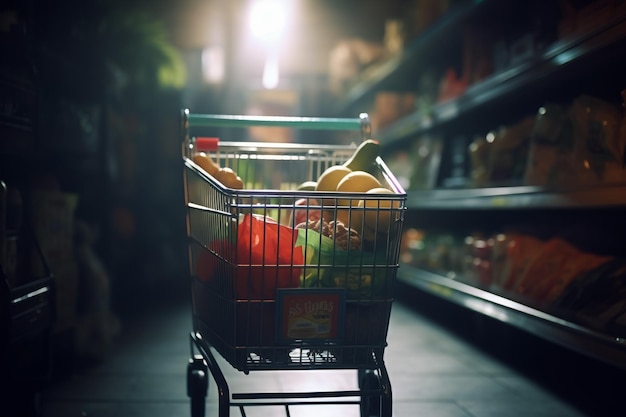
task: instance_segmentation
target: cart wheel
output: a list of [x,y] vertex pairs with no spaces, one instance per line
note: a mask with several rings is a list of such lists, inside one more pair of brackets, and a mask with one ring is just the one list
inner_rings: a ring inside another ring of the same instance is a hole
[[201,355],[196,355],[191,360],[190,358],[187,369],[187,394],[190,398],[191,404],[191,417],[205,417],[205,407],[206,397],[208,390],[208,368]]
[[363,370],[359,369],[358,373],[359,379],[359,387],[361,391],[371,391],[378,390],[378,393],[363,394],[361,397],[360,412],[361,417],[382,417],[381,400],[381,394],[380,390],[382,389],[379,375],[374,370]]

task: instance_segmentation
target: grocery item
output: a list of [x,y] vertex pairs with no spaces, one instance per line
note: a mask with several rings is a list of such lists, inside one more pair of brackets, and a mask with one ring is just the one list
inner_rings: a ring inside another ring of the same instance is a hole
[[231,168],[227,167],[222,167],[217,170],[214,175],[215,178],[226,187],[236,189],[243,189],[244,184],[242,180]]
[[294,204],[294,208],[290,214],[288,225],[292,227],[311,220],[318,220],[322,218],[321,209],[317,207],[322,203],[316,199],[308,198],[297,199]]
[[581,251],[563,239],[555,237],[540,245],[540,251],[528,265],[514,290],[518,294],[533,303],[544,305],[550,305],[577,276],[593,269],[611,259],[610,257],[597,255]]
[[529,117],[523,119],[516,124],[499,129],[493,133],[494,137],[489,144],[488,148],[487,178],[489,183],[494,185],[507,184],[516,184],[522,181],[527,163],[526,161],[528,154],[530,139],[534,124],[534,117]]
[[[341,179],[337,185],[336,191],[344,193],[353,193],[351,192],[361,193],[376,188],[381,188],[382,186],[379,180],[372,175],[364,171],[352,171]],[[341,206],[358,206],[358,200],[338,199],[337,204]]]
[[363,234],[369,235],[388,231],[391,222],[394,217],[394,213],[393,209],[399,209],[399,200],[368,198],[375,194],[394,194],[394,192],[384,187],[377,187],[371,189],[366,192],[366,199],[360,200],[358,204],[359,209],[364,209],[363,215],[364,219],[364,230]]
[[587,95],[581,95],[568,106],[564,106],[551,103],[542,106],[538,112],[532,134],[530,150],[525,176],[526,184],[567,187],[623,182],[626,178],[626,173],[623,168],[626,139],[619,133],[623,117],[619,108],[613,104],[601,99]]
[[551,305],[551,309],[558,314],[565,314],[572,320],[594,329],[605,331],[620,337],[626,336],[626,261],[622,258],[614,258],[589,271],[578,275],[559,295]]
[[342,165],[335,165],[326,169],[320,176],[317,181],[316,191],[336,191],[337,185],[344,177],[352,171],[351,169],[346,167]]
[[360,144],[352,155],[343,165],[344,167],[348,168],[352,171],[368,171],[374,163],[376,159],[380,154],[380,144],[377,140],[371,139],[367,139]]
[[306,181],[297,186],[297,190],[302,191],[314,191],[317,187],[317,182],[313,181]]
[[210,175],[214,176],[220,168],[218,164],[213,161],[206,153],[202,152],[198,152],[193,155],[192,160]]
[[[203,282],[214,285],[218,288],[234,288],[234,293],[238,299],[271,300],[275,298],[276,288],[294,288],[299,286],[301,270],[299,266],[303,264],[303,250],[295,245],[297,235],[292,228],[279,224],[269,217],[253,214],[246,214],[241,216],[237,229],[237,237],[236,242],[229,242],[225,240],[216,240],[210,243],[208,247],[199,251],[196,263],[196,276]],[[226,278],[218,273],[220,262],[232,263],[237,265],[233,283],[214,282]],[[288,268],[280,267],[285,265],[292,265]]]
[[575,178],[574,168],[571,157],[574,145],[571,121],[568,116],[566,106],[554,103],[547,103],[539,108],[535,117],[535,122],[532,130],[526,169],[524,175],[524,182],[529,185],[548,186],[566,182],[568,178]]
[[599,98],[583,95],[573,101],[569,112],[572,124],[575,141],[574,152],[574,162],[580,174],[578,183],[589,183],[594,184],[621,181],[623,177],[623,168],[625,144],[619,133],[622,117],[620,109],[615,105]]
[[483,187],[488,185],[489,183],[488,162],[489,158],[490,144],[486,138],[482,136],[475,139],[470,145],[468,150],[470,159],[470,176],[472,187]]
[[[303,247],[305,263],[312,266],[303,268],[301,283],[301,287],[323,287],[330,288],[337,287],[347,289],[347,298],[364,299],[384,298],[390,295],[391,288],[387,285],[387,268],[383,267],[386,263],[386,255],[382,253],[370,253],[344,246],[337,241],[353,241],[355,245],[358,239],[354,232],[344,228],[337,224],[319,223],[319,230],[314,230],[315,226],[298,229],[298,237],[295,245]],[[339,236],[331,235],[324,235],[341,229],[343,234]]]

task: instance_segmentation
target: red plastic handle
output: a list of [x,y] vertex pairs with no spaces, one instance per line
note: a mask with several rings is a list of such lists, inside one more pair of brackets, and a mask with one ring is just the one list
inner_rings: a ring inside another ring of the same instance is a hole
[[217,151],[219,143],[219,138],[215,137],[197,137],[195,141],[195,147],[197,151]]

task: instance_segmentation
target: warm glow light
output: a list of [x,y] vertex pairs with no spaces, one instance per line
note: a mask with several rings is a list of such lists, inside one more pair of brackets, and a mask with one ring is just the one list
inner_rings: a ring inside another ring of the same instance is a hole
[[284,2],[277,0],[257,0],[252,6],[250,14],[250,22],[252,34],[260,40],[269,41],[276,41],[280,36],[285,28],[287,16],[286,15],[286,8]]

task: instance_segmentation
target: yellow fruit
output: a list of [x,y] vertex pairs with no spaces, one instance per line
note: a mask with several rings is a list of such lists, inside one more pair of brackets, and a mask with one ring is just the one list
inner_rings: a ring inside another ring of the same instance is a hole
[[[350,169],[341,165],[338,165],[327,168],[320,176],[317,182],[316,191],[336,191],[337,185],[344,177],[352,172]],[[323,201],[324,205],[328,205],[332,206],[336,204],[335,199],[324,199]]]
[[[353,171],[341,179],[337,186],[336,191],[341,192],[353,192],[364,193],[371,189],[382,187],[380,181],[372,175],[363,171]],[[338,205],[351,206],[356,206],[359,200],[357,199],[350,201],[346,199],[338,200]]]
[[316,191],[336,191],[337,185],[346,175],[352,172],[349,168],[340,165],[336,165],[328,168],[322,173],[318,179],[316,187]]
[[313,181],[306,181],[302,183],[297,187],[297,190],[302,191],[315,191],[317,186],[317,182]]
[[214,176],[219,169],[219,167],[208,155],[203,152],[199,152],[194,154],[192,158],[193,162],[200,166],[204,171],[213,176]]
[[[397,213],[394,209],[400,208],[400,200],[380,199],[373,196],[366,195],[365,199],[359,201],[358,206],[360,209],[364,209],[364,224],[367,229],[364,234],[365,237],[370,236],[376,233],[386,233],[389,229],[391,221],[396,219]],[[368,190],[365,194],[395,194],[392,190],[381,187]]]

